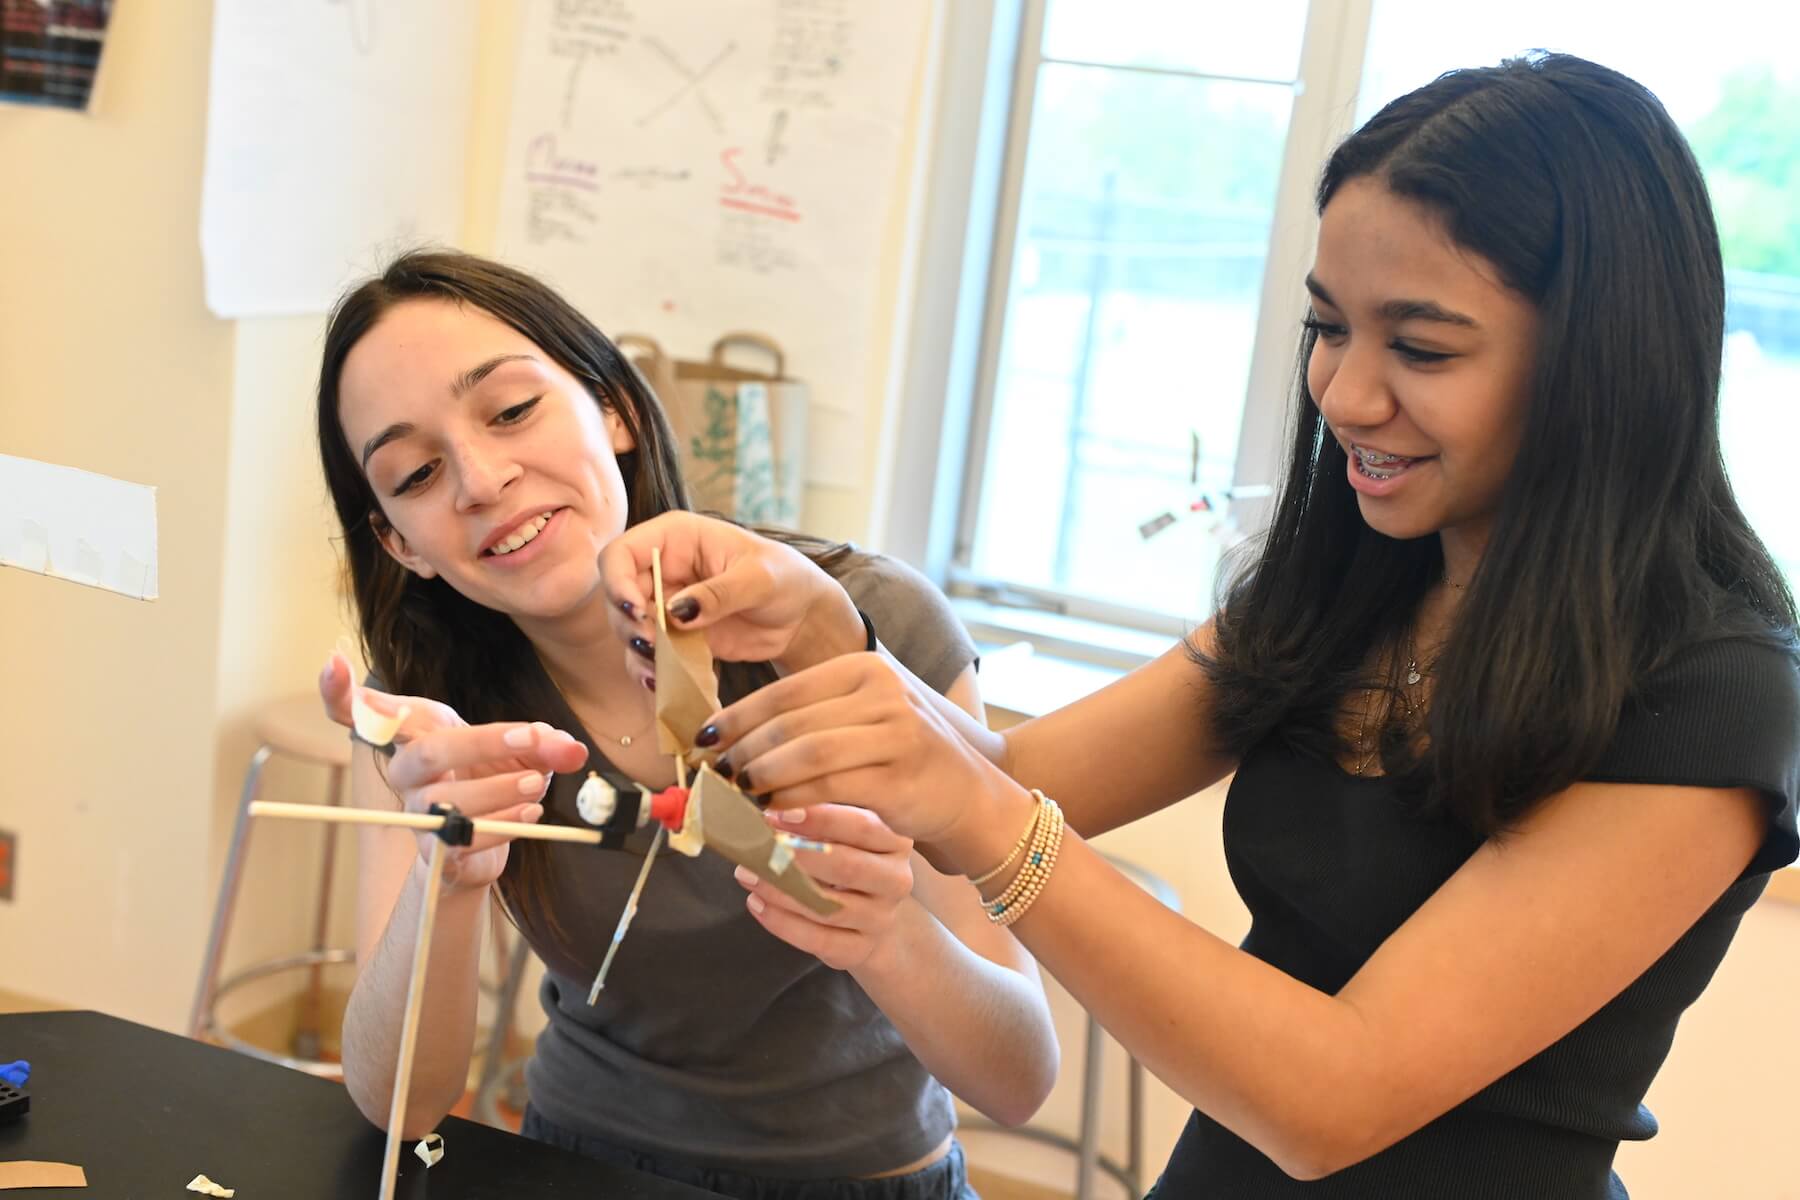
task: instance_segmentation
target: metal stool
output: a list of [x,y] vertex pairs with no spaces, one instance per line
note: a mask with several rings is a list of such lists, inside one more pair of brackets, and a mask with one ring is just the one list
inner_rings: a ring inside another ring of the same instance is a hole
[[516,1132],[516,1125],[505,1117],[499,1107],[503,1094],[507,1105],[516,1113],[523,1113],[527,1099],[523,1070],[526,1058],[508,1058],[507,1048],[526,968],[532,952],[524,936],[515,931],[510,949],[505,946],[505,931],[497,927],[496,953],[505,964],[504,973],[496,989],[496,1010],[482,1057],[482,1066],[471,1109],[472,1118],[488,1125]]
[[[335,825],[326,824],[320,887],[312,947],[307,951],[247,967],[221,982],[219,975],[225,943],[233,916],[251,824],[249,805],[258,795],[264,768],[273,754],[329,768],[328,805],[342,803],[351,749],[348,731],[328,720],[316,695],[307,694],[275,701],[258,714],[256,728],[259,744],[245,776],[236,821],[188,1028],[188,1036],[213,1041],[252,1056],[327,1078],[342,1079],[341,1065],[320,1060],[320,1016],[323,967],[354,962],[354,950],[326,947],[335,858]],[[217,1022],[216,1009],[220,998],[248,982],[302,967],[311,972],[291,1055],[255,1046],[229,1032]]]
[[[1144,1067],[1128,1053],[1128,1086],[1127,1105],[1128,1145],[1127,1160],[1123,1165],[1099,1152],[1102,1062],[1105,1033],[1095,1017],[1089,1012],[1086,1025],[1082,1095],[1078,1136],[1075,1140],[1055,1131],[1028,1126],[1006,1127],[977,1116],[962,1119],[961,1126],[997,1135],[1025,1138],[1075,1154],[1077,1161],[1075,1200],[1093,1200],[1096,1172],[1103,1172],[1118,1181],[1132,1198],[1144,1196],[1142,1145],[1144,1094]],[[1103,853],[1108,862],[1175,913],[1183,911],[1179,896],[1166,881],[1127,861]]]

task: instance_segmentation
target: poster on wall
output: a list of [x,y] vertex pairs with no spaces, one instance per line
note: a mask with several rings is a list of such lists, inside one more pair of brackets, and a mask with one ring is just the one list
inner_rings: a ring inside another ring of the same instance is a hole
[[501,198],[499,250],[505,258],[552,281],[607,333],[647,333],[678,358],[703,358],[716,339],[734,331],[756,331],[783,346],[789,374],[811,385],[807,482],[832,487],[858,487],[868,455],[863,415],[884,384],[870,352],[892,300],[880,292],[888,230],[904,187],[902,149],[922,70],[931,6],[924,0],[532,0],[525,6]]
[[0,102],[86,111],[91,103],[114,0],[0,0]]
[[220,318],[326,313],[349,282],[372,273],[397,252],[427,243],[452,244],[461,239],[466,151],[476,57],[476,0],[215,0],[201,231],[207,305]]
[[158,597],[157,489],[80,469],[0,453],[0,568],[13,568],[146,600]]

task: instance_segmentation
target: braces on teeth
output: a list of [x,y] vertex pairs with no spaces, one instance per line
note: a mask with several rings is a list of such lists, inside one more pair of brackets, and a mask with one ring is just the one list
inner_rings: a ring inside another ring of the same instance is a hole
[[[1368,477],[1380,480],[1391,479],[1404,468],[1395,464],[1408,464],[1413,461],[1402,456],[1365,451],[1359,447],[1353,447],[1353,451],[1359,470]],[[1395,467],[1391,470],[1383,470],[1388,467]]]
[[511,553],[533,540],[547,524],[553,515],[553,511],[543,513],[522,524],[515,532],[490,548],[490,553],[498,557]]

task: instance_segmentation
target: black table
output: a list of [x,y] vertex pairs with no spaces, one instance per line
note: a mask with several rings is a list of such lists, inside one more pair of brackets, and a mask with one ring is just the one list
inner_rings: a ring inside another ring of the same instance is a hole
[[[78,1164],[86,1170],[88,1189],[9,1189],[0,1197],[49,1200],[197,1200],[184,1186],[199,1173],[237,1191],[238,1200],[373,1200],[378,1195],[385,1136],[364,1120],[341,1085],[93,1011],[0,1015],[0,1060],[29,1059],[31,1111],[18,1121],[0,1125],[0,1160],[47,1160]],[[609,1200],[701,1200],[714,1194],[638,1172],[611,1166],[453,1116],[439,1125],[446,1156],[428,1171],[409,1143],[404,1146],[395,1197],[419,1200],[532,1197],[605,1197]]]

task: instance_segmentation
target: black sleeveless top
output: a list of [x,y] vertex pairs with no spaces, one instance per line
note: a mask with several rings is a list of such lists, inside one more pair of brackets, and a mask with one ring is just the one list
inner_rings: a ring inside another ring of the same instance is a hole
[[[1795,800],[1800,791],[1800,671],[1791,652],[1747,640],[1720,640],[1697,646],[1650,679],[1623,711],[1617,735],[1589,781],[1754,788],[1768,799],[1769,827],[1761,848],[1741,878],[1646,972],[1577,1029],[1461,1104],[1384,1151],[1320,1181],[1296,1182],[1249,1144],[1199,1111],[1192,1116],[1155,1191],[1158,1198],[1456,1198],[1460,1200],[1616,1200],[1628,1194],[1611,1166],[1619,1140],[1651,1138],[1658,1125],[1641,1102],[1670,1048],[1679,1017],[1711,980],[1745,912],[1764,890],[1770,873],[1797,858]],[[1387,938],[1471,856],[1483,840],[1446,817],[1421,816],[1399,804],[1388,779],[1350,777],[1335,764],[1302,757],[1272,737],[1246,755],[1227,796],[1224,844],[1231,876],[1253,919],[1243,949],[1324,993],[1337,993]]]

